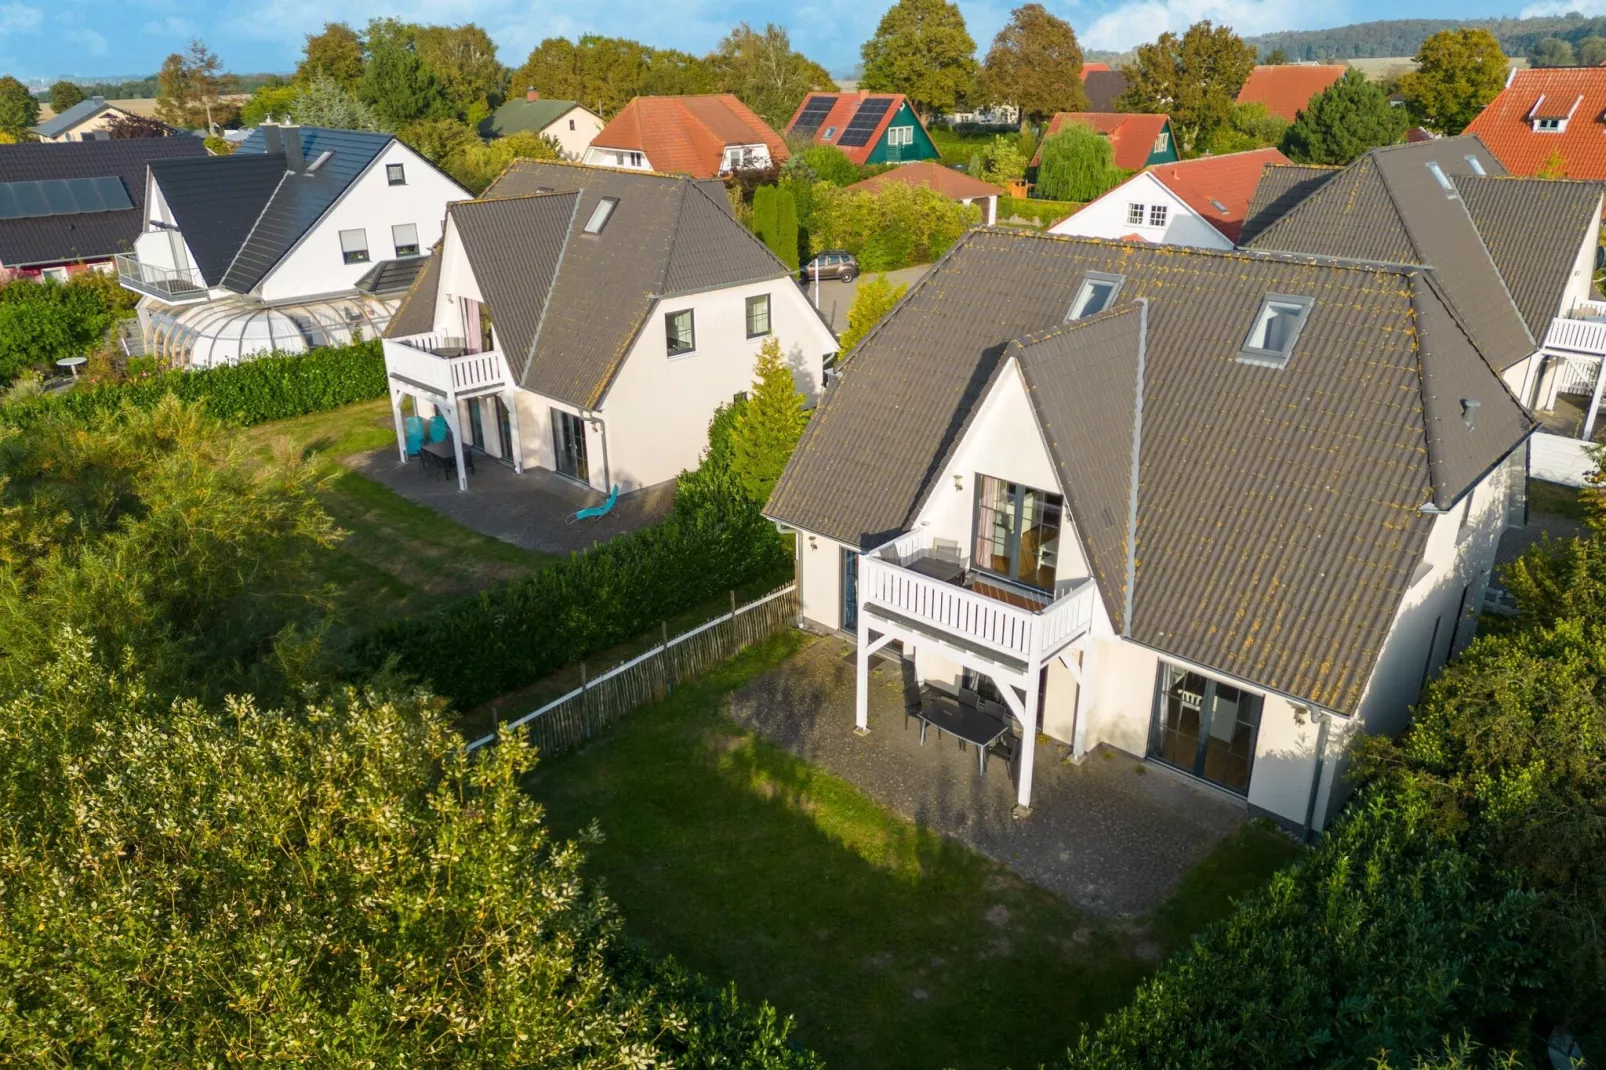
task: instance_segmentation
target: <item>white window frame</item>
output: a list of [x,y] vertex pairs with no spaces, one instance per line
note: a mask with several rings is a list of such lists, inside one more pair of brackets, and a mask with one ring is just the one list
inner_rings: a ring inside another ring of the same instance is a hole
[[[771,294],[767,293],[748,296],[744,304],[744,322],[747,338],[754,339],[768,337],[773,333]],[[762,301],[763,330],[754,332],[754,311]]]
[[1151,204],[1148,208],[1148,226],[1161,229],[1167,225],[1169,213],[1168,206],[1161,204]]
[[[366,263],[370,262],[370,252],[365,228],[353,228],[339,231],[339,238],[344,264]],[[360,248],[352,245],[347,235],[359,235],[361,243]]]
[[1144,225],[1144,221],[1146,217],[1146,207],[1143,203],[1129,202],[1127,208],[1127,225],[1139,226]]
[[1157,136],[1152,151],[1156,153],[1161,153],[1167,151],[1169,143],[1169,132],[1162,130]]
[[[1315,301],[1311,297],[1268,293],[1263,297],[1237,359],[1243,363],[1279,369],[1286,367]],[[1297,310],[1297,317],[1283,346],[1274,349],[1254,344],[1257,335],[1262,337],[1274,312],[1290,310]]]
[[604,197],[599,200],[583,229],[585,234],[592,235],[600,234],[606,227],[620,200],[614,197]]

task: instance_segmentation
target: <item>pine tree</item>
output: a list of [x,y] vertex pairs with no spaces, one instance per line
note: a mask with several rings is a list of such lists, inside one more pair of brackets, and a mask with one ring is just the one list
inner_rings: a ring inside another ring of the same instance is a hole
[[747,404],[738,417],[732,438],[732,470],[750,498],[759,503],[765,502],[788,461],[806,422],[803,397],[796,388],[792,372],[783,361],[781,343],[772,335],[763,343],[755,367],[755,381]]
[[777,195],[777,187],[767,185],[758,187],[754,190],[752,206],[751,227],[756,236],[773,250],[774,246],[773,241],[778,220]]
[[1352,68],[1338,81],[1315,97],[1284,134],[1281,150],[1292,159],[1305,163],[1339,165],[1347,164],[1372,148],[1397,143],[1403,135],[1407,120],[1401,109],[1391,106],[1385,92]]

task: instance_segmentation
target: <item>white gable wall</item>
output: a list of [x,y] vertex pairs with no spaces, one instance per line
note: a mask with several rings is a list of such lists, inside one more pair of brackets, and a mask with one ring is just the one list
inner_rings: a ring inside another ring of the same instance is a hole
[[605,125],[599,117],[585,108],[576,106],[543,129],[541,133],[557,142],[564,159],[577,162],[584,157],[594,138],[601,132]]
[[639,150],[610,148],[592,145],[585,150],[584,164],[594,166],[649,171],[654,170],[645,153]]
[[[1192,246],[1210,249],[1230,249],[1234,246],[1223,234],[1149,173],[1141,173],[1092,202],[1074,214],[1050,228],[1050,233],[1111,239],[1121,239],[1135,233],[1150,243]],[[1154,205],[1166,206],[1166,225],[1159,227],[1149,225],[1150,208]],[[1128,211],[1131,204],[1143,204],[1143,224],[1128,223]]]
[[[351,292],[360,278],[378,261],[396,258],[392,226],[410,223],[416,226],[422,256],[441,238],[447,203],[470,198],[470,194],[401,142],[393,140],[289,253],[263,279],[254,292],[265,301],[274,302]],[[339,231],[361,229],[366,233],[369,255],[367,262],[345,264]],[[402,163],[406,181],[402,186],[388,185],[387,164]]]

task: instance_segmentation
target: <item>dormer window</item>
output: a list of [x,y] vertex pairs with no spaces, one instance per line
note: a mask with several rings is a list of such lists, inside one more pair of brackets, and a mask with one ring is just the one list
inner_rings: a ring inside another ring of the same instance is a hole
[[1124,284],[1124,276],[1088,271],[1066,318],[1066,323],[1095,315],[1111,306]]
[[1242,362],[1277,368],[1286,366],[1313,303],[1309,297],[1268,294],[1262,301],[1248,336],[1237,359]]
[[606,226],[618,202],[618,198],[604,197],[599,202],[585,225],[584,230],[586,234],[599,234]]
[[1561,118],[1537,118],[1532,121],[1534,132],[1557,133],[1564,132],[1566,120]]

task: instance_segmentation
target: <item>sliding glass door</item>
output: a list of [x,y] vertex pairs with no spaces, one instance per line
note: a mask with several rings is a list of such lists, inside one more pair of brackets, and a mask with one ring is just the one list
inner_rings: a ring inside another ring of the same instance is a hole
[[551,409],[556,469],[559,473],[589,484],[589,472],[587,460],[584,422],[576,415],[556,409]]
[[1235,792],[1247,795],[1261,711],[1262,697],[1181,667],[1161,662],[1148,756]]
[[1060,495],[987,476],[978,476],[974,526],[973,567],[1031,588],[1053,591],[1063,504]]

